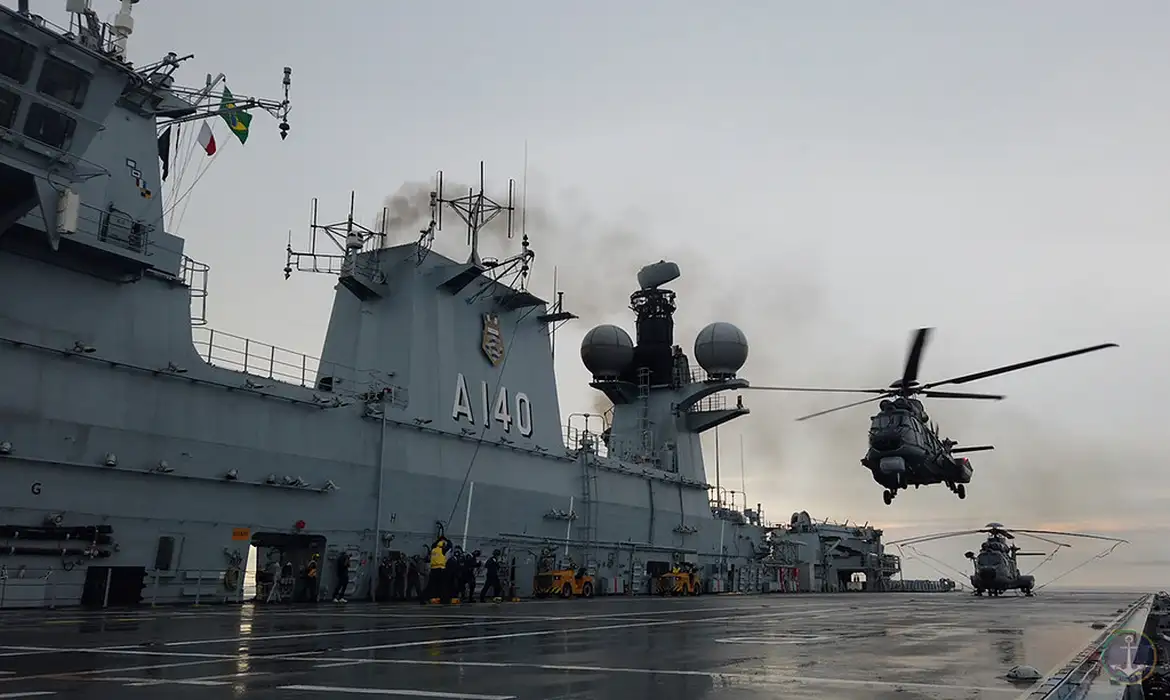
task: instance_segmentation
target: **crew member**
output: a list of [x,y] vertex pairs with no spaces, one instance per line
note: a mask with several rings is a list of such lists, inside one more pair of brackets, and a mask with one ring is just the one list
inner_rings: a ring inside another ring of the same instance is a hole
[[421,575],[422,563],[419,555],[412,555],[407,562],[405,592],[402,599],[407,600],[415,596],[421,596],[423,592],[421,584]]
[[454,598],[459,598],[461,593],[463,576],[464,554],[461,546],[455,546],[448,557],[446,572],[447,582],[446,580],[448,595]]
[[450,599],[447,590],[447,557],[443,546],[446,538],[441,538],[433,544],[430,554],[430,570],[424,594],[420,598],[420,603],[425,603],[429,600],[437,598],[445,602]]
[[333,593],[332,600],[336,603],[347,603],[344,595],[349,582],[349,575],[350,555],[345,551],[341,551],[336,560],[336,571],[337,583]]
[[[470,602],[474,602],[475,598],[475,587],[477,574],[481,566],[479,549],[465,555],[464,564],[462,568],[462,578],[460,588],[459,597]],[[462,595],[466,590],[466,596]]]
[[481,602],[486,602],[487,592],[491,590],[494,598],[502,597],[502,588],[499,576],[500,560],[501,553],[499,549],[495,549],[485,565],[486,575],[485,582],[480,593],[480,598]]
[[306,583],[306,596],[310,602],[317,603],[319,598],[319,568],[318,564],[319,554],[313,553],[306,567],[305,573]]

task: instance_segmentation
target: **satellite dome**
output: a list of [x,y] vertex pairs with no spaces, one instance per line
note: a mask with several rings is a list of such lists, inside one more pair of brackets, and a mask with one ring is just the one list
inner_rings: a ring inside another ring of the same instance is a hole
[[597,326],[586,333],[582,340],[580,351],[583,364],[596,378],[615,378],[622,373],[634,358],[634,344],[628,333],[618,326],[606,324]]
[[715,322],[704,327],[696,336],[694,347],[695,359],[708,374],[714,377],[733,377],[743,366],[748,358],[749,348],[746,337],[740,329],[731,323],[723,322]]

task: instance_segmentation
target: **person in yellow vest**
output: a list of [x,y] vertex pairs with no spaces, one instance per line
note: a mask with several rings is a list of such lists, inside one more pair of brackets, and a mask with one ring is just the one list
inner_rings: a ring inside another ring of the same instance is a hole
[[444,602],[449,601],[447,574],[447,557],[444,548],[446,540],[442,537],[434,543],[431,549],[429,562],[430,568],[425,590],[420,598],[420,603],[424,604],[430,600],[437,598]]

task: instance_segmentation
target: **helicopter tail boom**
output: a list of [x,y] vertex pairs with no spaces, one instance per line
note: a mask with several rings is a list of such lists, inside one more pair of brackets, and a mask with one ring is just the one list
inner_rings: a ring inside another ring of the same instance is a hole
[[979,445],[975,446],[957,447],[950,449],[951,454],[957,454],[991,450],[996,449],[991,445]]

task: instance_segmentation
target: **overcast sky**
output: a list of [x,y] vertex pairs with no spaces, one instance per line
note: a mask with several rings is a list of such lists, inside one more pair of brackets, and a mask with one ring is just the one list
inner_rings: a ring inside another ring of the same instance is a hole
[[[289,141],[280,143],[275,121],[258,117],[243,148],[217,123],[222,153],[180,205],[176,225],[192,256],[211,265],[210,325],[317,355],[329,316],[333,281],[321,275],[281,279],[287,235],[304,241],[310,198],[320,197],[323,219],[342,220],[353,188],[361,216],[371,219],[386,196],[443,168],[451,179],[471,180],[482,158],[491,182],[522,177],[526,141],[536,292],[551,292],[552,265],[558,265],[567,305],[583,317],[557,336],[562,415],[594,404],[577,352],[581,334],[600,321],[634,325],[626,306],[638,266],[666,257],[681,263],[677,341],[690,351],[695,331],[713,319],[739,324],[753,345],[744,376],[755,384],[885,385],[898,375],[912,327],[939,327],[923,363],[923,379],[939,378],[1100,342],[1117,341],[1122,347],[969,386],[1010,395],[1002,403],[928,405],[947,433],[967,443],[995,443],[997,451],[975,455],[976,476],[963,503],[943,487],[902,493],[891,508],[858,460],[864,452],[867,408],[798,424],[795,415],[833,405],[835,397],[746,393],[753,414],[721,430],[723,484],[742,491],[738,442],[743,434],[747,499],[783,522],[793,510],[885,526],[889,538],[996,521],[1019,527],[1062,527],[1121,533],[1135,544],[1060,581],[1077,585],[1160,585],[1170,581],[1170,487],[1166,467],[1170,284],[1164,270],[1170,247],[1170,4],[1163,0],[988,2],[602,2],[414,3],[357,0],[181,3],[152,0],[138,4],[130,59],[143,63],[171,50],[196,56],[179,76],[190,85],[223,71],[235,93],[278,96],[282,66],[292,65],[294,110]],[[922,549],[958,567],[977,540]],[[1060,573],[1098,550],[1079,544],[1042,571]],[[463,256],[462,236],[452,228],[436,248]],[[62,20],[57,3],[38,2],[38,11]],[[909,562],[912,575],[935,576],[919,562]],[[103,16],[117,9],[113,0],[96,1]]]

